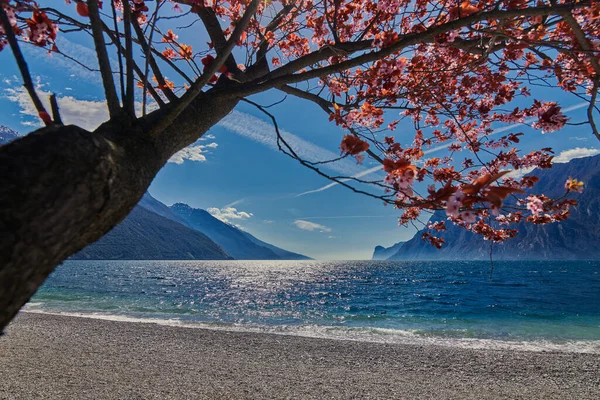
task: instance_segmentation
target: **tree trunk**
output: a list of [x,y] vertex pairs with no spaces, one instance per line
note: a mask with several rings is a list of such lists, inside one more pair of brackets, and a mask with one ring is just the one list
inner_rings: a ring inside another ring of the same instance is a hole
[[235,107],[237,100],[223,100],[202,94],[165,132],[152,138],[146,132],[164,113],[162,109],[134,122],[109,121],[92,133],[75,126],[55,126],[41,129],[0,148],[0,333],[58,264],[87,245],[99,239],[127,216],[143,195],[154,177],[172,154],[196,140]]

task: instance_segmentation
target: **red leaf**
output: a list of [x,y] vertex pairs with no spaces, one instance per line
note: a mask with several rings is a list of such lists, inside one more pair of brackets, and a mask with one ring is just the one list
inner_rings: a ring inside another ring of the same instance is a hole
[[79,1],[76,6],[76,10],[79,15],[83,17],[89,17],[89,12],[87,4],[86,5],[83,1]]
[[350,155],[356,155],[369,149],[369,144],[357,137],[352,135],[345,135],[342,141],[340,146],[342,153]]

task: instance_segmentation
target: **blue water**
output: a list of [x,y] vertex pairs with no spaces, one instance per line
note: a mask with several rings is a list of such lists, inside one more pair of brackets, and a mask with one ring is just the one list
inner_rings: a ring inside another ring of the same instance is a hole
[[120,319],[220,329],[250,330],[360,340],[448,343],[477,346],[511,345],[600,352],[600,262],[496,262],[492,279],[489,262],[394,262],[360,261],[353,262],[283,261],[68,261],[54,272],[29,304],[28,311],[75,314],[99,318]]

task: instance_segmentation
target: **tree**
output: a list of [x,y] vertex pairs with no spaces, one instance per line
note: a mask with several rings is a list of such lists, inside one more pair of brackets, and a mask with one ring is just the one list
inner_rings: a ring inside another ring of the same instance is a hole
[[[156,0],[102,1],[65,0],[72,8],[70,13],[60,12],[50,1],[0,0],[0,51],[14,55],[26,89],[46,126],[0,149],[0,332],[60,262],[106,233],[132,210],[154,177],[172,154],[196,141],[240,102],[252,103],[272,119],[282,151],[326,177],[319,164],[300,159],[279,133],[274,115],[248,97],[272,89],[316,103],[348,132],[341,140],[341,157],[353,156],[360,163],[365,155],[380,162],[388,177],[383,182],[367,182],[351,177],[328,177],[345,186],[387,202],[401,210],[400,224],[414,223],[422,212],[445,211],[450,221],[498,242],[513,236],[515,231],[501,225],[519,222],[548,223],[566,218],[573,199],[522,194],[537,181],[535,177],[510,178],[507,169],[551,166],[551,148],[520,155],[515,147],[521,132],[491,139],[492,124],[522,122],[548,133],[569,124],[558,103],[527,98],[538,87],[553,87],[589,100],[587,125],[600,140],[594,120],[600,75],[600,3],[595,1],[530,0],[383,0]],[[77,54],[66,54],[55,44],[56,36],[63,35],[89,35],[93,40],[110,118],[93,132],[62,123],[56,99],[52,98],[48,111],[37,93],[20,46],[37,46],[78,63]],[[206,32],[211,42],[199,49],[178,40],[177,19],[183,16],[196,20],[184,29]],[[395,130],[400,120],[410,121],[415,129],[402,133],[402,142],[412,137],[411,145],[404,145],[384,132]],[[447,145],[454,157],[427,158],[423,150],[438,144]],[[566,192],[580,191],[582,183],[573,178],[565,184]],[[354,186],[352,182],[375,184],[373,193]],[[440,247],[444,243],[429,232],[423,238]],[[427,193],[418,193],[419,182],[429,182]],[[445,229],[443,222],[431,225],[432,231]],[[458,151],[467,153],[460,163]],[[136,115],[136,98],[142,109]],[[178,79],[168,80],[165,71]]]

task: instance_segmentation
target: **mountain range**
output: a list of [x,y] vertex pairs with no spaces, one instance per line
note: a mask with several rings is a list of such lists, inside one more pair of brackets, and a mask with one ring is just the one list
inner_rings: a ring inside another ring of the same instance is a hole
[[178,203],[169,207],[146,193],[138,204],[126,218],[102,238],[71,257],[73,259],[93,259],[97,260],[124,259],[133,259],[224,260],[229,259],[252,260],[260,259],[267,260],[305,260],[310,258],[303,255],[287,251],[262,241],[234,226],[215,218],[205,210],[192,208],[186,204]]
[[222,248],[202,233],[159,215],[138,205],[132,211],[123,221],[98,241],[90,245],[71,257],[73,259],[110,260],[114,259],[131,260],[139,259],[144,260],[169,259],[176,260],[222,260],[233,259]]
[[[200,259],[223,260],[229,259],[300,260],[310,259],[309,257],[282,249],[258,239],[249,233],[216,218],[203,209],[195,209],[183,203],[178,203],[169,207],[146,193],[138,204],[124,220],[98,241],[90,245],[71,257],[73,259],[147,259],[174,259],[187,260]],[[21,136],[18,132],[0,124],[0,145],[6,144]]]
[[[570,216],[566,221],[544,225],[537,225],[522,223],[517,226],[519,232],[515,238],[493,245],[493,258],[499,260],[584,260],[600,258],[600,155],[596,156],[574,159],[567,163],[556,164],[550,169],[536,169],[530,173],[541,179],[534,187],[535,193],[543,193],[551,197],[561,197],[565,192],[564,183],[570,176],[585,182],[584,192],[575,196],[579,202],[578,207],[572,207]],[[389,248],[376,246],[372,259],[405,260],[478,260],[489,259],[491,242],[483,240],[480,236],[459,228],[449,223],[446,231],[435,235],[446,239],[446,244],[440,251],[421,239],[422,231],[416,233],[413,238],[405,242],[397,243]],[[444,220],[446,216],[433,216],[431,222]]]
[[205,210],[193,208],[186,204],[181,203],[177,203],[170,207],[171,211],[180,218],[184,220],[189,226],[202,232],[222,247],[235,259],[253,259],[272,260],[285,259],[296,260],[309,259],[308,257],[281,249],[262,241],[232,225],[225,223],[214,217]]

